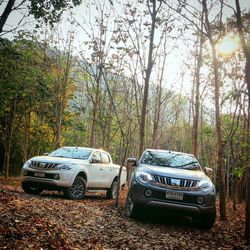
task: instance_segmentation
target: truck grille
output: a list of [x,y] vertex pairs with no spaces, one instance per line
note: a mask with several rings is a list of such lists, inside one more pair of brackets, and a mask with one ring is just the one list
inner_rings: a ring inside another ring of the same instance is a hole
[[51,170],[55,168],[58,164],[59,163],[52,163],[38,162],[32,161],[29,167],[35,169],[41,169],[46,170],[44,169],[50,170],[51,168]]
[[197,183],[197,181],[195,180],[181,179],[177,179],[169,177],[161,176],[154,176],[155,182],[161,185],[162,186],[172,187],[183,188],[191,188],[196,187]]

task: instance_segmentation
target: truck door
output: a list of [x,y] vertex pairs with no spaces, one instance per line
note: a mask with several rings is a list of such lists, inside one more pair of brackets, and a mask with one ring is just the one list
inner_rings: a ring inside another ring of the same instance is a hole
[[89,173],[88,188],[92,188],[96,189],[99,188],[104,187],[103,170],[103,166],[101,157],[101,153],[97,151],[95,151],[92,155],[90,160]]
[[103,175],[105,187],[108,188],[111,186],[112,182],[116,175],[116,171],[117,171],[114,165],[114,164],[111,163],[111,160],[109,154],[105,153],[106,152],[101,152],[101,155],[103,167]]

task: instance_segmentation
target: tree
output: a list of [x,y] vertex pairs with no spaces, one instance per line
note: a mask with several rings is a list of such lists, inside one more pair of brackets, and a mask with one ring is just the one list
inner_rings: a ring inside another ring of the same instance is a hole
[[8,30],[4,30],[4,27],[11,13],[19,10],[22,8],[28,8],[28,12],[29,14],[34,16],[34,18],[38,21],[43,21],[47,24],[49,24],[52,26],[59,21],[63,13],[66,9],[69,9],[81,4],[82,0],[65,0],[61,1],[39,0],[20,0],[22,1],[18,2],[15,0],[8,0],[6,4],[5,1],[1,1],[0,5],[3,9],[3,11],[1,15],[0,16],[0,35],[4,32],[8,32]]
[[160,10],[162,3],[162,1],[160,0],[157,7],[157,1],[155,0],[151,1],[147,0],[147,4],[151,19],[152,23],[151,22],[150,35],[150,39],[148,55],[147,64],[146,70],[145,68],[146,73],[144,81],[144,89],[142,106],[141,113],[140,123],[140,127],[139,132],[140,130],[139,149],[139,155],[141,155],[143,151],[144,146],[145,134],[145,129],[146,111],[148,99],[148,95],[150,78],[153,66],[153,58],[154,42],[154,38],[156,26],[157,15]]
[[[85,81],[87,93],[92,105],[92,111],[90,115],[91,119],[89,138],[89,146],[92,147],[97,144],[97,133],[98,129],[102,129],[102,145],[104,147],[106,134],[109,138],[109,134],[111,123],[104,117],[109,115],[112,120],[112,104],[107,102],[104,79],[103,80],[104,68],[108,67],[109,61],[110,46],[113,36],[114,22],[110,20],[113,11],[109,4],[107,6],[106,2],[94,0],[92,4],[96,6],[97,16],[93,19],[92,13],[88,13],[89,19],[82,17],[83,21],[80,26],[87,38],[85,42],[88,47],[89,54],[82,52],[82,63],[79,64],[88,76],[87,81]],[[111,31],[107,30],[109,25]],[[109,108],[105,109],[107,104]],[[87,60],[88,55],[90,58]]]
[[[68,40],[65,42],[63,51],[59,50],[54,50],[49,58],[51,70],[51,75],[49,83],[50,99],[50,104],[51,112],[53,113],[51,121],[54,132],[54,138],[53,142],[54,148],[60,147],[62,143],[62,131],[63,125],[65,121],[66,111],[68,105],[68,101],[73,93],[73,80],[71,75],[72,69],[73,60],[72,49],[73,45],[72,45],[74,37],[74,33],[72,31],[68,33]],[[58,38],[61,35],[57,34]]]
[[196,66],[194,78],[195,94],[194,114],[193,122],[192,135],[192,152],[196,157],[198,153],[198,130],[199,120],[200,100],[200,74],[202,63],[203,44],[204,40],[203,35],[204,37],[203,30],[203,18],[204,14],[202,11],[201,24],[200,31],[198,31],[198,36],[197,40],[198,44],[196,54]]
[[222,133],[221,125],[220,102],[220,91],[219,68],[219,64],[217,56],[216,47],[216,42],[217,42],[213,37],[211,26],[211,24],[209,20],[208,13],[207,0],[203,0],[202,3],[204,14],[205,27],[207,32],[207,36],[209,40],[212,50],[213,69],[214,73],[214,80],[215,102],[215,108],[216,122],[216,126],[218,146],[218,159],[219,171],[220,193],[220,216],[222,220],[226,220],[227,219],[226,212],[226,194],[225,181],[224,158],[224,147]]
[[[213,23],[215,32],[218,31],[217,39],[214,36],[214,32],[212,32],[212,23],[209,19],[209,15],[208,0],[202,0],[200,3],[202,9],[204,13],[204,29],[205,29],[203,33],[207,38],[210,44],[212,52],[212,63],[214,78],[214,91],[215,109],[216,123],[216,127],[218,150],[218,155],[217,153],[218,161],[219,172],[220,194],[220,216],[222,220],[226,220],[226,194],[225,181],[224,158],[224,149],[223,138],[222,133],[220,111],[220,89],[219,68],[219,64],[216,49],[216,44],[218,41],[222,32],[222,19],[223,1],[220,1],[220,10]],[[197,19],[197,8],[191,5],[185,1],[179,0],[179,5],[176,10],[180,15],[192,24],[197,28],[197,30],[201,31],[200,27],[194,22],[194,19]],[[183,9],[187,11],[188,15],[183,14]],[[169,4],[165,1],[163,2],[169,6]],[[211,2],[211,8],[214,6]],[[170,6],[172,9],[174,7]],[[216,20],[218,17],[218,21]]]
[[235,14],[237,22],[237,27],[239,35],[242,48],[246,59],[245,70],[245,79],[247,84],[248,94],[248,118],[247,139],[248,144],[247,148],[247,152],[246,171],[247,178],[246,193],[246,211],[245,232],[245,238],[250,241],[250,53],[249,46],[246,41],[244,32],[240,5],[239,0],[235,0],[236,9]]
[[3,172],[5,177],[8,178],[9,174],[9,166],[11,151],[11,147],[13,142],[14,134],[19,124],[21,118],[26,110],[22,110],[21,108],[24,102],[32,96],[38,89],[38,85],[43,79],[41,54],[37,46],[31,41],[27,40],[21,36],[21,37],[13,42],[4,42],[5,45],[0,47],[0,66],[1,72],[0,83],[1,89],[0,98],[1,102],[0,117],[0,126],[1,142],[4,147],[4,155]]

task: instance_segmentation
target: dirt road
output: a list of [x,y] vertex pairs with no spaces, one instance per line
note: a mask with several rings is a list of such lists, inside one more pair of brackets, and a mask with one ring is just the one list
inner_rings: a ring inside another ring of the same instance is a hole
[[150,211],[147,215],[148,219],[137,221],[124,217],[123,209],[126,193],[121,194],[121,200],[119,209],[115,209],[111,200],[107,200],[104,194],[87,195],[85,199],[80,201],[76,201],[66,200],[61,194],[53,192],[44,192],[39,196],[26,194],[21,190],[19,181],[7,185],[6,183],[0,184],[0,249],[111,249],[250,249],[246,244],[243,238],[244,230],[244,205],[239,205],[237,211],[233,211],[228,207],[229,222],[221,222],[217,219],[215,226],[210,230],[202,230],[194,228],[189,218],[175,216],[162,213],[156,217],[152,215],[157,211]]

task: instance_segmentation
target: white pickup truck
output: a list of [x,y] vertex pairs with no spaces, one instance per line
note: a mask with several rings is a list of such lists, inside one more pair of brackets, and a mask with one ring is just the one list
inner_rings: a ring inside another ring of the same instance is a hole
[[[44,190],[56,190],[63,191],[65,196],[70,199],[82,199],[87,191],[106,190],[107,197],[111,199],[115,199],[117,195],[118,185],[118,179],[120,166],[113,164],[110,154],[102,150],[82,147],[62,147],[45,156],[37,156],[32,158],[25,163],[22,170],[22,187],[25,192],[31,194],[39,194]],[[125,184],[127,175],[125,166],[122,169],[120,181],[121,186]]]

